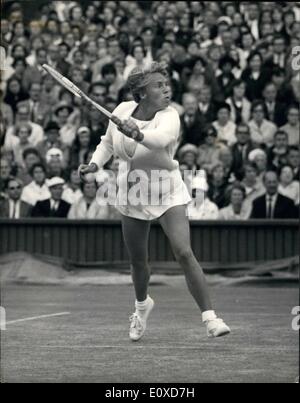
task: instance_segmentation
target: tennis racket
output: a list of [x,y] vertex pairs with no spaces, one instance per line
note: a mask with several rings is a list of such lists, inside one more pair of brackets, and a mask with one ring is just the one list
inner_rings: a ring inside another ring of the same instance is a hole
[[77,97],[85,99],[87,102],[91,104],[98,110],[111,120],[118,126],[120,126],[122,122],[122,121],[111,113],[106,109],[94,101],[81,90],[71,81],[56,70],[50,66],[46,64],[43,64],[43,68],[59,83],[72,93]]

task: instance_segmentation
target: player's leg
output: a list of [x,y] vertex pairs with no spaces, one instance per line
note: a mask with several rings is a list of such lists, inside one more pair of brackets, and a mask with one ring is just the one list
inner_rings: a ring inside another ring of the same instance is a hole
[[147,293],[150,276],[150,268],[148,262],[148,242],[150,227],[150,222],[129,217],[122,215],[122,227],[125,244],[129,255],[131,266],[132,275],[137,301],[142,302],[147,298]]
[[205,277],[202,268],[195,257],[191,247],[190,232],[190,227],[185,206],[176,206],[171,208],[158,219],[163,229],[169,240],[176,259],[183,268],[189,290],[202,312],[203,321],[207,323],[209,336],[218,336],[229,333],[230,329],[225,325],[223,321],[217,318],[213,310]]
[[140,220],[122,215],[122,226],[124,239],[129,255],[131,265],[132,277],[136,295],[135,312],[130,319],[131,324],[130,329],[130,340],[137,341],[144,335],[146,328],[146,323],[149,315],[154,306],[154,302],[148,295],[148,287],[151,273],[148,261],[148,243],[150,227],[150,222],[144,220]]

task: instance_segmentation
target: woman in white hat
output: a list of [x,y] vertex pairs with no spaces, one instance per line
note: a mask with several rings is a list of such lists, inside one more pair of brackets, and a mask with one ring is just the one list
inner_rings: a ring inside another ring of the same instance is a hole
[[[208,337],[218,337],[229,333],[230,329],[213,311],[205,278],[202,270],[191,249],[189,221],[186,212],[186,206],[191,199],[181,176],[178,163],[174,158],[180,131],[180,120],[177,112],[169,105],[171,100],[169,79],[166,70],[159,64],[154,62],[148,70],[133,69],[128,79],[135,101],[123,102],[114,111],[116,126],[110,121],[106,134],[97,148],[89,165],[82,165],[79,169],[82,177],[89,173],[94,173],[104,165],[114,153],[120,158],[119,173],[118,209],[122,215],[122,223],[124,239],[129,253],[136,296],[135,311],[131,318],[130,339],[137,342],[145,333],[147,319],[155,303],[148,294],[150,271],[148,260],[148,239],[151,220],[158,219],[171,244],[174,254],[184,271],[189,289],[202,312],[202,319],[207,325]],[[139,190],[141,196],[137,204],[130,191],[137,185],[132,185],[135,175],[140,177]],[[158,172],[161,176],[161,181],[152,175]],[[159,196],[159,203],[153,203],[153,197]]]
[[216,204],[210,201],[207,197],[208,185],[205,171],[201,170],[198,174],[192,181],[192,193],[193,199],[188,206],[188,215],[190,220],[209,220],[218,219],[219,215],[219,210]]

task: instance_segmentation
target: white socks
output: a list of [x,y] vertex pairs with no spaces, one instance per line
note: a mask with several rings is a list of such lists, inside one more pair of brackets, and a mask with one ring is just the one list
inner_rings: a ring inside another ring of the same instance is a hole
[[148,295],[146,300],[141,302],[140,302],[136,300],[135,305],[136,310],[139,316],[143,319],[144,315],[146,312],[148,304],[150,299],[149,295]]
[[214,310],[207,310],[202,313],[202,321],[205,322],[211,320],[218,318],[217,317]]

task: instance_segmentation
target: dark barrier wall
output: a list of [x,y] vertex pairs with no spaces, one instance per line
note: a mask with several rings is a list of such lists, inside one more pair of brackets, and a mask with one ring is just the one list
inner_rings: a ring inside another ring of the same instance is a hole
[[[54,219],[50,221],[46,219],[23,219],[21,220],[0,220],[0,253],[23,251],[62,257],[77,262],[110,261],[119,261],[128,260],[127,254],[122,237],[121,225],[119,221],[60,220]],[[191,234],[193,249],[198,259],[207,262],[237,262],[255,260],[275,259],[298,255],[299,235],[297,220],[287,220],[257,221],[251,220],[249,221],[225,221],[197,221],[191,222]],[[174,260],[168,241],[158,223],[154,221],[150,235],[149,253],[151,261],[169,261]]]

